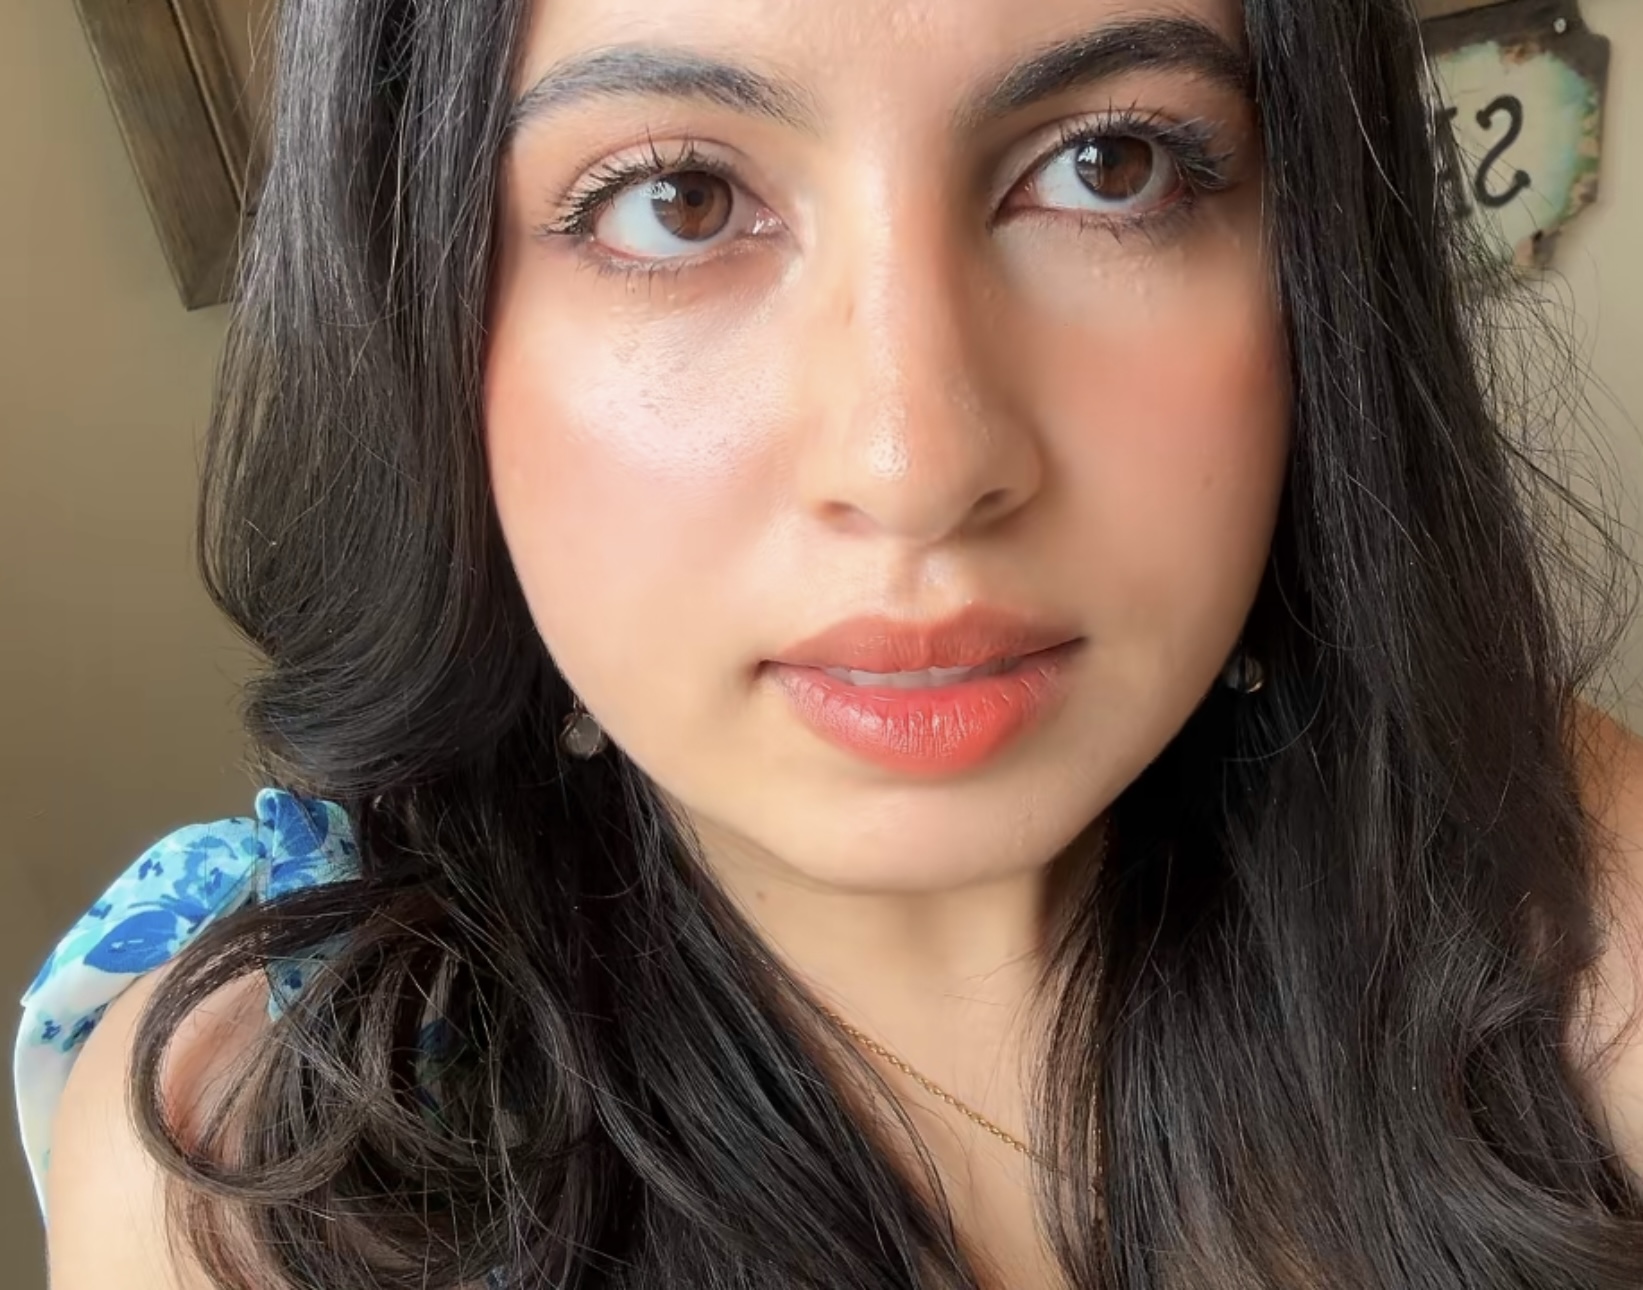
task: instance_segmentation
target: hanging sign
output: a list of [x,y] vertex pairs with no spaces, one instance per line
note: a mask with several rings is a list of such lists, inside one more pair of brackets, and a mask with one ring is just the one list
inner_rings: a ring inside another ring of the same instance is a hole
[[1456,143],[1460,170],[1448,177],[1455,201],[1479,226],[1501,257],[1523,266],[1549,265],[1559,230],[1598,197],[1604,107],[1610,53],[1609,42],[1585,26],[1577,0],[1511,0],[1480,5],[1462,0],[1424,0],[1425,12],[1446,14],[1423,24],[1440,91],[1438,130]]

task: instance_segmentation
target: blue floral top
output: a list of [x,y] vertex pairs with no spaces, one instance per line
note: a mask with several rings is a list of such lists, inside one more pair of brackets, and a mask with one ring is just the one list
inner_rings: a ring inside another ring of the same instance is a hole
[[[58,944],[23,997],[23,1016],[14,1051],[15,1092],[23,1143],[42,1210],[54,1115],[76,1056],[111,1002],[136,978],[169,960],[210,922],[254,902],[358,873],[358,857],[348,819],[340,807],[268,788],[256,796],[254,816],[185,827],[157,842],[124,872]],[[269,1006],[275,1010],[282,991],[301,986],[300,967],[292,963],[277,974]]]

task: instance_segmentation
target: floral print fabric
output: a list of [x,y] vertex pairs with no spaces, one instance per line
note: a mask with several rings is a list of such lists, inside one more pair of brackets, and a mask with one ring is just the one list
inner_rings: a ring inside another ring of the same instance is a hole
[[[184,827],[153,845],[126,870],[57,945],[24,995],[23,1013],[14,1053],[15,1096],[23,1143],[42,1211],[53,1119],[74,1060],[110,1004],[138,977],[164,964],[212,921],[250,904],[314,885],[348,878],[358,873],[358,855],[346,813],[335,804],[302,798],[278,789],[265,789],[256,796],[253,816]],[[301,988],[300,966],[292,963],[274,971],[270,1007],[275,1010],[284,991]]]

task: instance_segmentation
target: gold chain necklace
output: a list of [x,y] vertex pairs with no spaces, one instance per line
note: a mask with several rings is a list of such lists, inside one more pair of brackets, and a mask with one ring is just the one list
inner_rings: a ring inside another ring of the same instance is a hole
[[[863,1047],[911,1079],[929,1094],[956,1110],[976,1125],[1017,1152],[1031,1159],[1039,1159],[1028,1145],[935,1083],[883,1045],[827,1007],[818,1003],[817,1007],[833,1024]],[[1111,848],[1111,826],[1103,830],[1095,857],[1095,864],[1104,863]]]
[[[1001,1142],[1031,1160],[1038,1160],[1032,1148],[1009,1131],[1000,1127],[971,1106],[967,1106],[935,1081],[911,1067],[872,1036],[852,1025],[831,1008],[816,1002],[821,1014],[875,1057],[888,1062],[932,1097],[940,1099],[979,1129],[984,1129]],[[1112,829],[1110,825],[1101,831],[1101,842],[1096,849],[1096,864],[1104,863],[1112,846]],[[760,959],[769,966],[769,960]]]
[[913,1080],[928,1093],[955,1109],[975,1124],[1016,1151],[1030,1158],[1036,1158],[1030,1148],[1023,1142],[936,1084],[881,1044],[824,1006],[820,1009],[831,1022],[862,1046]]

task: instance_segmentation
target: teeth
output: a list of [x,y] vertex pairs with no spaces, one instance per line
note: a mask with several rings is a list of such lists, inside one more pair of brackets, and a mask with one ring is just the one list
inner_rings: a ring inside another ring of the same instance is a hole
[[914,672],[878,673],[837,668],[823,669],[827,675],[855,686],[907,689],[939,688],[989,676],[1002,674],[1015,666],[1019,660],[1006,658],[982,666],[961,668],[935,668]]

